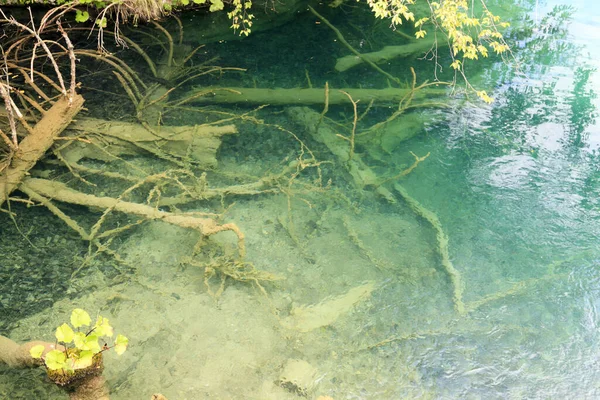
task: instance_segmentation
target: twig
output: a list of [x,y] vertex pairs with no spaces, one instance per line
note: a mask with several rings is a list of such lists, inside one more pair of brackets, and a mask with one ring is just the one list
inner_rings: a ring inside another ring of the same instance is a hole
[[[48,47],[46,43],[40,36],[39,32],[38,32],[19,22],[13,17],[7,17],[2,9],[0,9],[0,13],[5,20],[9,23],[18,27],[28,32],[35,37],[37,41],[36,45],[39,44],[43,48],[53,67],[57,76],[58,81],[61,88],[61,93],[65,96],[67,96],[67,90],[66,90],[63,78],[57,63],[52,53]],[[31,21],[33,26],[34,22],[33,17],[31,13],[31,8],[27,8],[29,9]],[[34,53],[35,55],[35,48]]]
[[[5,108],[7,112],[7,115],[11,132],[12,140],[10,140],[1,130],[0,133],[3,139],[7,144],[12,151],[16,151],[18,148],[18,144],[16,128],[15,116],[15,112],[9,93],[9,86],[3,82],[0,82],[0,93],[5,103]],[[8,82],[8,73],[6,76]]]
[[67,45],[69,56],[71,63],[71,79],[69,91],[69,101],[71,105],[73,99],[75,95],[76,81],[76,60],[74,52],[74,47],[68,36],[62,27],[60,21],[57,21],[58,28],[62,35]]
[[415,158],[415,160],[413,164],[408,168],[393,176],[382,181],[376,185],[374,186],[378,187],[386,183],[391,181],[396,180],[407,175],[413,171],[418,165],[418,164],[426,159],[430,155],[429,151],[424,157],[419,157],[414,153],[412,151],[410,152]]
[[349,155],[348,161],[351,161],[353,157],[355,149],[355,139],[356,129],[358,118],[357,107],[357,103],[361,100],[354,101],[349,93],[340,90],[341,93],[345,94],[353,105],[353,124],[351,134],[349,138],[340,134],[336,135],[350,142],[350,146]]
[[329,86],[327,81],[325,84],[325,97],[324,108],[320,116],[315,128],[315,133],[318,132],[319,127],[322,122],[323,119],[328,111],[329,105]]
[[398,84],[401,82],[399,78],[393,76],[387,72],[382,69],[373,62],[364,56],[350,45],[345,39],[339,30],[334,26],[330,22],[317,12],[314,8],[309,5],[308,8],[311,12],[327,25],[328,27],[332,29],[342,44],[347,47],[350,51],[366,63],[389,79]]
[[177,15],[173,14],[171,14],[170,17],[174,19],[177,23],[178,24],[179,32],[178,45],[182,45],[184,32],[183,29],[183,25],[181,21]]
[[172,66],[174,50],[174,46],[173,39],[169,32],[163,27],[159,24],[152,20],[152,24],[158,29],[163,32],[163,33],[167,38],[169,45],[169,49],[167,61],[167,67],[171,67]]

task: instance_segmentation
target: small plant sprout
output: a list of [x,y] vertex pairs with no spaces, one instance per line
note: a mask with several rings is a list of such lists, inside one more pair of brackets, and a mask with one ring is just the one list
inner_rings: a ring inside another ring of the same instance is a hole
[[88,313],[82,309],[74,309],[70,318],[71,326],[65,322],[55,330],[56,341],[64,346],[64,350],[54,349],[43,355],[44,345],[33,346],[30,350],[30,355],[36,359],[42,359],[50,377],[54,380],[58,377],[61,384],[67,384],[78,375],[77,371],[92,367],[102,369],[102,352],[114,348],[116,353],[120,355],[124,353],[128,344],[128,339],[121,334],[117,335],[113,345],[109,346],[102,338],[113,336],[114,332],[107,318],[99,316],[93,326],[91,326],[91,319]]

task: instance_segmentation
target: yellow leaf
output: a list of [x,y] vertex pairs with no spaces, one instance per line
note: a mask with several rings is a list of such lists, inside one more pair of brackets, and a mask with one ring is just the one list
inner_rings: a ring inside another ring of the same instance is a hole
[[423,18],[419,19],[416,23],[415,21],[415,27],[419,27],[429,20],[429,18]]
[[76,332],[74,335],[74,343],[76,348],[81,349],[85,344],[86,339],[86,335],[82,332]]
[[70,320],[73,327],[77,328],[83,326],[89,326],[91,319],[88,313],[82,309],[73,309]]
[[76,359],[73,360],[73,369],[82,369],[91,366],[93,362],[93,357],[94,353],[91,351],[81,351]]
[[422,38],[424,38],[426,34],[426,31],[422,30],[418,30],[420,31],[415,32],[415,35],[417,39]]
[[128,343],[128,338],[123,335],[119,334],[116,338],[114,347],[115,351],[118,355],[122,355],[125,351],[127,349]]
[[96,324],[94,326],[94,333],[99,336],[105,336],[112,337],[113,333],[113,329],[110,325],[108,319],[101,316],[98,316]]
[[35,345],[37,346],[33,346],[30,350],[30,353],[31,357],[36,359],[41,358],[42,355],[45,348],[43,345]]
[[493,102],[493,98],[489,97],[486,92],[487,91],[477,91],[476,93],[478,97],[480,97],[485,103],[489,104]]
[[66,343],[70,343],[73,339],[74,337],[74,333],[71,327],[65,323],[59,327],[57,328],[55,333],[56,339],[60,342]]
[[45,363],[48,369],[53,370],[63,369],[67,366],[66,363],[66,356],[63,351],[56,350],[52,350],[46,354]]

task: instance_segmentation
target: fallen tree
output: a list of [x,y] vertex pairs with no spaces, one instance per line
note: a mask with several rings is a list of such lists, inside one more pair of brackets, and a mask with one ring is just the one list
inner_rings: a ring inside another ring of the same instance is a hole
[[0,207],[5,202],[8,197],[19,185],[28,172],[38,161],[54,143],[58,137],[82,108],[84,101],[80,95],[76,95],[71,99],[64,97],[60,98],[46,113],[25,138],[21,141],[17,150],[12,156],[12,161],[0,178]]
[[64,138],[75,137],[65,145],[61,145],[59,151],[64,160],[70,163],[76,163],[84,158],[88,158],[105,161],[113,161],[118,157],[125,155],[134,155],[144,151],[172,161],[180,160],[191,163],[200,168],[215,168],[217,164],[216,153],[221,143],[221,136],[237,133],[237,128],[232,124],[218,126],[208,125],[174,126],[149,126],[149,129],[140,124],[120,121],[109,121],[90,118],[85,118],[73,122],[69,127]]
[[[100,197],[76,191],[59,182],[32,178],[27,178],[20,184],[20,190],[35,200],[47,206],[52,211],[56,210],[49,204],[49,199],[67,203],[102,209],[106,214],[107,210],[112,210],[142,217],[147,220],[158,220],[184,228],[188,228],[197,231],[204,237],[225,231],[232,231],[237,235],[240,258],[245,255],[244,235],[234,223],[221,224],[217,223],[214,218],[206,218],[207,215],[215,215],[204,213],[174,213],[163,211],[151,206],[126,201],[109,197]],[[85,233],[83,229],[76,227],[75,222],[61,213],[54,213],[82,235],[83,239],[88,240],[94,239],[94,235]],[[165,174],[149,177],[145,182],[166,178]]]
[[[350,88],[333,89],[307,88],[281,89],[226,87],[227,88],[209,87],[198,89],[189,93],[182,102],[189,102],[203,104],[245,104],[254,105],[258,104],[281,105],[302,105],[349,104],[348,97],[343,92],[349,93],[354,100],[368,103],[372,101],[385,104],[397,104],[412,92],[412,88],[398,88],[372,89]],[[414,100],[426,100],[438,98],[447,94],[447,90],[426,88],[414,93]]]
[[363,53],[359,56],[355,55],[348,55],[337,59],[335,67],[335,70],[339,72],[343,72],[348,70],[361,64],[371,62],[375,64],[381,64],[398,57],[421,56],[437,45],[436,40],[427,40],[423,39],[408,44],[391,46],[386,46],[377,51],[368,53]]

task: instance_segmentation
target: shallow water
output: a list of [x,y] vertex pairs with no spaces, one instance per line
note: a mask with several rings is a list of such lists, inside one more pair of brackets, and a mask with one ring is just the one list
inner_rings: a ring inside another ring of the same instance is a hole
[[[9,336],[19,340],[51,337],[53,328],[63,322],[75,306],[109,315],[116,329],[130,337],[132,347],[119,359],[107,356],[106,374],[114,399],[147,398],[160,391],[170,399],[224,398],[297,399],[276,383],[287,359],[304,359],[318,370],[309,398],[328,395],[336,399],[513,399],[532,398],[591,399],[599,397],[597,360],[599,355],[598,306],[600,247],[600,126],[597,114],[600,79],[595,66],[599,63],[600,5],[590,0],[576,2],[567,19],[544,19],[556,3],[524,4],[521,16],[509,15],[517,27],[526,13],[538,28],[531,32],[516,27],[510,37],[517,40],[515,56],[523,62],[520,75],[505,65],[490,62],[473,74],[472,83],[494,88],[495,102],[489,106],[448,97],[449,108],[416,112],[424,124],[419,135],[386,153],[368,153],[364,146],[357,149],[379,173],[394,175],[412,163],[410,152],[431,155],[399,183],[423,206],[437,215],[449,240],[449,258],[461,276],[465,314],[455,312],[452,284],[439,259],[435,231],[400,199],[391,206],[368,190],[357,190],[339,164],[323,164],[324,181],[331,179],[331,188],[295,192],[290,204],[283,194],[227,199],[225,221],[237,223],[247,236],[248,260],[261,269],[286,277],[284,282],[265,285],[268,297],[251,284],[229,281],[217,303],[207,293],[202,269],[180,266],[197,241],[193,234],[157,223],[146,225],[115,244],[118,251],[137,269],[116,280],[107,260],[85,270],[65,294],[61,286],[52,309],[34,310],[22,295],[13,297],[37,313],[13,325]],[[306,13],[295,23],[278,28],[277,41],[269,39],[274,32],[260,33],[244,41],[207,45],[206,54],[220,54],[222,64],[250,68],[246,76],[222,77],[222,84],[279,87],[306,86],[306,68],[314,85],[383,87],[386,79],[366,68],[343,75],[330,72],[334,55],[346,54],[327,29]],[[288,133],[260,124],[240,123],[240,135],[225,139],[219,154],[219,170],[209,178],[224,185],[230,176],[260,176],[280,169],[283,158],[297,156],[298,144]],[[285,321],[299,304],[325,304],[367,281],[374,282],[373,293],[340,312],[334,321],[310,332],[294,331]],[[65,397],[42,380],[40,371],[1,371],[0,394],[12,399]],[[337,162],[325,148],[274,106],[256,115],[293,130],[321,160]],[[389,72],[409,78],[407,65],[416,65],[419,80],[431,76],[430,62],[416,60],[388,64]],[[351,123],[352,110],[341,106],[330,109],[331,117]],[[375,45],[376,32],[352,35],[352,43]],[[364,124],[379,121],[389,110],[373,109]],[[216,236],[212,244],[232,247],[233,238]],[[182,113],[178,121],[192,124],[202,117]],[[350,21],[361,26],[365,19],[351,13]],[[247,112],[247,108],[231,106],[230,111]],[[281,52],[282,45],[295,49],[287,54]],[[70,277],[76,266],[70,266],[64,275]],[[220,281],[213,279],[211,289],[217,290]],[[197,207],[218,208],[217,202]],[[315,175],[299,177],[311,183]]]

